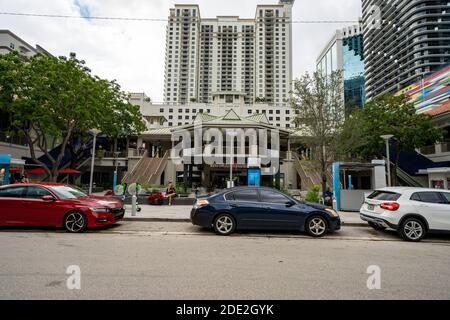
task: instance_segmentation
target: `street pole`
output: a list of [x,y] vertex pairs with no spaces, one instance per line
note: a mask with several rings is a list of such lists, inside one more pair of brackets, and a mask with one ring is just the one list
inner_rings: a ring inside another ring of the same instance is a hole
[[113,191],[114,193],[117,185],[118,171],[118,162],[119,152],[116,152],[114,153],[115,157],[115,168],[113,180]]
[[[386,146],[387,164],[388,185],[388,187],[390,187],[392,186],[391,181],[391,170],[390,159],[390,155],[389,140],[395,136],[391,135],[384,135],[380,137],[385,140]],[[397,151],[398,153],[398,150]]]
[[233,148],[232,148],[230,156],[230,183],[229,185],[231,189],[233,186],[233,167],[232,169],[233,165]]
[[101,132],[100,131],[96,129],[92,129],[91,132],[93,135],[93,145],[92,149],[91,168],[90,176],[89,191],[89,195],[92,195],[93,183],[93,179],[95,160],[96,142],[97,135]]
[[230,155],[230,177],[229,188],[233,188],[234,187],[233,178],[233,173],[234,147],[234,137],[237,136],[237,132],[232,132],[228,131],[227,134],[231,138]]

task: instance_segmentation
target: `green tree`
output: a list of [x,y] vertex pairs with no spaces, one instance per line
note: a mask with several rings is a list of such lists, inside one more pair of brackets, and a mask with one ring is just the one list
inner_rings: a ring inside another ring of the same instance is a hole
[[392,180],[394,185],[397,185],[397,177],[396,173],[399,164],[400,154],[403,151],[413,151],[424,146],[435,143],[442,139],[443,135],[443,131],[435,126],[432,121],[432,117],[426,114],[418,114],[415,109],[406,96],[384,95],[373,99],[366,104],[363,110],[355,110],[352,114],[346,121],[341,135],[340,146],[342,153],[363,159],[369,159],[375,156],[381,156],[385,143],[380,136],[389,134],[394,135],[393,141],[396,145],[398,151],[394,163],[394,167]]
[[342,77],[342,72],[338,71],[328,76],[316,71],[312,76],[308,73],[298,80],[294,81],[292,96],[292,106],[296,113],[295,123],[301,133],[303,143],[313,151],[316,163],[321,173],[322,181],[322,191],[324,195],[327,188],[327,173],[336,157],[337,149],[337,141],[340,131],[345,119],[345,110],[343,98]]
[[[55,181],[69,141],[76,135],[86,135],[90,129],[95,128],[99,129],[104,133],[116,137],[123,135],[137,134],[146,128],[138,107],[128,103],[125,95],[115,81],[111,82],[92,75],[90,69],[86,67],[85,62],[77,59],[75,54],[71,54],[69,58],[44,55],[36,55],[29,62],[22,60],[16,53],[0,56],[0,108],[11,115],[11,133],[25,137],[29,146],[31,157],[35,163],[42,166],[51,180]],[[35,151],[36,147],[42,151],[52,163],[48,166],[39,160]],[[55,140],[59,142],[61,146],[59,154],[54,157],[49,152]]]

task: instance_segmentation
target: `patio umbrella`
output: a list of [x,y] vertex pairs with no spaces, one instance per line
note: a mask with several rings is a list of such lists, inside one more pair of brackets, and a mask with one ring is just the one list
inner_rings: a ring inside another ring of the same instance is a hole
[[68,168],[66,169],[64,169],[57,172],[60,174],[79,174],[82,172],[74,169]]
[[57,172],[60,174],[65,174],[67,175],[66,179],[67,177],[67,182],[69,182],[69,175],[72,174],[79,174],[82,172],[74,169],[68,168],[67,168],[59,171]]
[[30,175],[34,175],[45,174],[45,170],[42,168],[35,168],[37,169],[27,170],[26,173]]

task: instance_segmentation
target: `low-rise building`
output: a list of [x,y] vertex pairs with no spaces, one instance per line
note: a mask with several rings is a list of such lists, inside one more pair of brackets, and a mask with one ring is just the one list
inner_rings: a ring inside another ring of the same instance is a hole
[[[0,153],[12,155],[15,158],[29,157],[30,155],[29,148],[24,138],[10,135],[8,133],[10,126],[10,118],[7,113],[0,111]],[[19,53],[20,56],[26,60],[28,60],[35,55],[39,53],[50,55],[52,55],[39,45],[33,46],[9,30],[0,30],[0,55],[7,54],[14,51]],[[41,150],[36,150],[37,155],[41,157],[42,153]]]

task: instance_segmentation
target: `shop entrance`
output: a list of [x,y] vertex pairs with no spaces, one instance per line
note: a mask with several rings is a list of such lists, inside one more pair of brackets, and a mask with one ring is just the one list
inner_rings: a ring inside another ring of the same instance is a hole
[[[227,181],[229,180],[230,176],[229,170],[223,169],[215,169],[211,171],[211,176],[210,180],[211,184],[214,189],[223,189],[227,188]],[[233,177],[235,186],[247,186],[247,169],[233,169]]]

